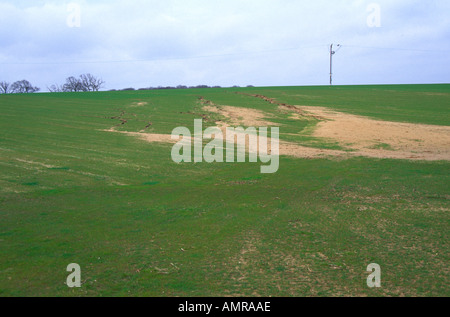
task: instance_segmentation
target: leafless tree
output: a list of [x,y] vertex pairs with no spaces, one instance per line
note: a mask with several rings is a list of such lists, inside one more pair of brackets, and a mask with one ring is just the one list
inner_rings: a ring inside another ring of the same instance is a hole
[[80,79],[83,86],[86,90],[87,91],[97,91],[101,88],[103,87],[104,82],[103,80],[92,75],[88,73],[89,74],[84,74],[80,75]]
[[40,91],[40,88],[33,86],[29,81],[25,80],[20,80],[22,81],[17,81],[12,84],[11,87],[10,91],[14,93],[34,93]]
[[60,86],[56,84],[57,85],[52,85],[49,87],[46,88],[51,92],[64,92],[65,90],[64,91],[64,86]]
[[71,76],[66,79],[66,83],[63,86],[63,91],[70,92],[76,92],[87,91],[83,85],[82,81],[72,76]]
[[0,93],[2,94],[6,94],[10,92],[10,85],[11,87],[10,83],[3,81],[1,82],[0,83]]
[[97,91],[103,87],[104,82],[103,80],[92,75],[88,73],[89,74],[83,74],[78,77],[80,78],[76,78],[72,76],[67,78],[65,83],[63,86],[53,85],[48,87],[49,91],[54,92],[62,92],[60,91],[69,92],[78,92]]

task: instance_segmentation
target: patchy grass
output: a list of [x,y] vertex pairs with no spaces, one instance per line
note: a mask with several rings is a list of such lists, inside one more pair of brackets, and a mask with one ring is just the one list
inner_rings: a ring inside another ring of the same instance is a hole
[[[449,162],[417,162],[361,158],[345,160],[280,158],[280,170],[275,174],[260,174],[260,164],[174,164],[170,157],[171,145],[148,143],[130,136],[103,131],[114,127],[121,131],[169,134],[177,126],[193,127],[193,120],[205,116],[205,126],[215,125],[218,115],[200,111],[199,96],[218,104],[259,109],[271,115],[268,119],[281,125],[282,139],[324,148],[336,145],[307,137],[315,122],[310,120],[292,120],[289,113],[280,112],[277,105],[249,95],[262,94],[283,103],[331,107],[338,110],[388,120],[449,125],[449,85],[423,86],[293,87],[45,94],[0,96],[0,154],[0,296],[448,296],[449,270]],[[65,285],[68,263],[81,264],[83,286],[79,289],[70,289]],[[366,266],[376,262],[382,267],[382,289],[368,289]]]
[[380,143],[375,145],[369,148],[373,149],[379,149],[392,151],[394,150],[391,145],[384,143]]

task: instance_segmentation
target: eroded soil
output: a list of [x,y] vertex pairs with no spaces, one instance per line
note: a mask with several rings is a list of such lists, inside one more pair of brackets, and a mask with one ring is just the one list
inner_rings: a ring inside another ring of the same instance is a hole
[[[301,120],[315,119],[319,121],[312,133],[313,137],[336,142],[346,151],[306,147],[293,142],[279,141],[279,154],[301,158],[312,158],[329,157],[348,158],[358,156],[381,158],[434,161],[439,160],[450,160],[450,126],[443,126],[405,123],[376,120],[366,117],[343,113],[320,107],[300,106],[295,106],[277,102],[273,99],[258,95],[251,95],[276,105],[283,111],[292,112],[291,118]],[[224,140],[227,140],[225,129],[229,126],[235,127],[239,126],[252,127],[273,127],[278,125],[269,121],[271,115],[260,110],[229,106],[219,106],[201,97],[200,100],[203,111],[219,114],[227,119],[223,121],[216,121],[217,126],[222,130]],[[134,136],[149,142],[176,143],[180,139],[172,139],[171,135],[128,132],[118,131],[112,128],[108,132],[116,132]],[[270,137],[268,139],[267,144],[271,143]]]

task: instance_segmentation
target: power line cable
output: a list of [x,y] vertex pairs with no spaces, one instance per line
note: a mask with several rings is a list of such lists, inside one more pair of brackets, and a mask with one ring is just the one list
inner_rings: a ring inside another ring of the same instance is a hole
[[399,51],[409,51],[424,52],[443,53],[449,53],[450,51],[450,50],[433,50],[419,49],[403,48],[399,48],[379,47],[365,46],[349,45],[344,45],[347,47],[359,48],[368,49],[388,50]]

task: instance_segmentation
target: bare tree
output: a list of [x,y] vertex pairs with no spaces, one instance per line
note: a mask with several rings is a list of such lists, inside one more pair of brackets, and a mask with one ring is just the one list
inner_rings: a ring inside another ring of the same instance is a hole
[[46,88],[51,92],[64,92],[65,90],[64,91],[64,86],[60,86],[56,84],[57,85],[52,85],[49,87]]
[[92,75],[88,73],[89,74],[82,74],[77,78],[73,76],[68,77],[63,85],[52,85],[46,88],[51,92],[80,92],[97,91],[103,87],[104,82],[103,80]]
[[66,79],[66,82],[63,86],[63,91],[70,92],[74,92],[87,91],[83,85],[83,84],[80,79],[78,79],[72,76],[71,76]]
[[10,83],[2,81],[1,83],[0,81],[0,93],[5,94],[9,93],[10,91],[10,85],[11,87]]
[[33,86],[29,81],[25,80],[20,80],[22,81],[17,81],[12,84],[11,87],[10,91],[14,93],[34,93],[40,91],[40,88]]
[[89,74],[84,74],[80,75],[80,79],[82,84],[86,91],[97,91],[101,88],[103,87],[104,82],[103,80],[92,75],[88,73]]

